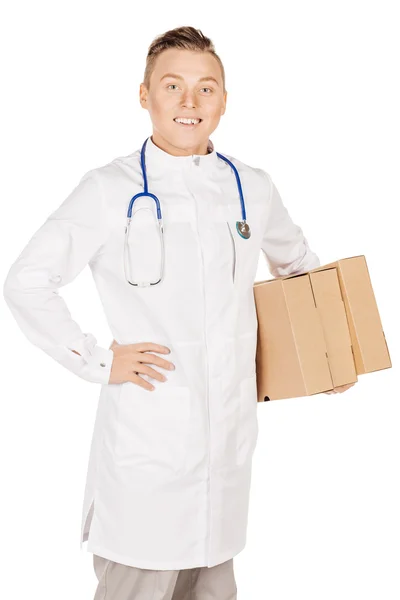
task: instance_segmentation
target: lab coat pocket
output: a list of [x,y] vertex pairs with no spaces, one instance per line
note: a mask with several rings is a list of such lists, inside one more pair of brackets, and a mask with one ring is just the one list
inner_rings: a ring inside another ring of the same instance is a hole
[[257,396],[257,385],[256,374],[254,374],[243,379],[240,385],[240,397],[237,427],[236,464],[241,465],[251,459],[257,442],[258,436]]
[[227,289],[233,287],[236,269],[236,252],[235,243],[230,228],[229,222],[225,215],[220,217],[218,216],[210,226],[208,231],[207,246],[207,251],[212,258],[213,269],[218,275],[220,286]]
[[229,222],[227,221],[226,223],[228,230],[231,243],[232,257],[232,279],[233,283],[235,281],[236,261],[236,249],[235,242],[231,229]]
[[234,250],[234,256],[235,272],[234,279],[235,287],[244,291],[246,290],[248,286],[253,284],[255,278],[261,246],[260,238],[261,236],[261,223],[256,221],[253,217],[251,229],[251,236],[247,239],[242,237],[238,232],[236,223],[238,218],[231,216],[227,222],[230,231],[230,235]]
[[159,384],[153,391],[149,391],[131,382],[122,383],[122,390],[118,402],[118,430],[115,450],[117,464],[121,466],[142,468],[150,470],[155,469],[178,472],[185,466],[187,449],[186,444],[189,429],[190,409],[190,388],[185,386],[170,386],[167,381]]

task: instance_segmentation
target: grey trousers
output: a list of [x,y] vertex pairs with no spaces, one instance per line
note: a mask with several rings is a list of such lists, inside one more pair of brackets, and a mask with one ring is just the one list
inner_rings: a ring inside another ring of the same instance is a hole
[[237,590],[233,567],[233,558],[225,562],[210,568],[206,567],[178,570],[152,570],[129,566],[118,563],[97,555],[93,553],[93,565],[98,581],[96,592],[93,600],[237,600]]

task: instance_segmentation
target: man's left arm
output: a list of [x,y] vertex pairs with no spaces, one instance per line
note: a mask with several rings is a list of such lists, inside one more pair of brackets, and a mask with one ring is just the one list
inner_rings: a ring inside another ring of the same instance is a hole
[[[284,205],[280,195],[276,187],[268,173],[261,171],[268,180],[269,184],[268,215],[266,228],[263,236],[261,248],[265,255],[271,274],[275,277],[304,273],[317,267],[321,266],[319,257],[310,247],[301,227],[294,223],[287,209]],[[325,394],[341,393],[352,387],[354,383],[336,387]]]
[[269,183],[267,190],[269,187],[267,206],[268,214],[266,226],[262,242],[261,248],[265,255],[270,272],[275,277],[304,273],[320,265],[320,259],[310,248],[307,240],[300,226],[294,223],[287,209],[283,203],[279,193],[269,174],[261,170],[262,174],[266,177]]

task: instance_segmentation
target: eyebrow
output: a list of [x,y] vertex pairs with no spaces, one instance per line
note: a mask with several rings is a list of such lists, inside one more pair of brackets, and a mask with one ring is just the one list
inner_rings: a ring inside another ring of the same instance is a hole
[[[180,79],[181,79],[182,81],[183,77],[177,74],[171,73],[166,73],[161,77],[160,81],[164,80],[163,79],[168,77]],[[198,82],[202,81],[214,81],[219,87],[219,83],[214,77],[210,76],[206,76],[199,78]]]

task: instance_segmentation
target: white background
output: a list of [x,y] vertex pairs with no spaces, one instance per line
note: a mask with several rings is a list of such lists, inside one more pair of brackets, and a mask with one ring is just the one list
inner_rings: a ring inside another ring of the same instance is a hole
[[[212,138],[217,150],[270,173],[292,217],[301,227],[322,264],[353,255],[365,254],[394,368],[362,376],[350,391],[259,404],[259,441],[255,452],[247,547],[234,561],[239,600],[357,600],[400,599],[399,393],[396,380],[399,350],[398,289],[400,89],[397,2],[318,1],[285,1],[232,3],[200,2],[183,5],[179,3],[109,1],[11,2],[1,16],[2,93],[1,98],[1,271],[2,279],[27,241],[88,170],[139,148],[151,131],[150,115],[139,106],[139,94],[148,46],[156,35],[179,25],[194,25],[212,39],[225,65],[228,94],[227,110]],[[79,550],[81,507],[92,430],[100,387],[77,378],[24,339],[1,297],[2,413],[0,423],[1,491],[1,590],[7,600],[36,597],[46,600],[92,600],[96,585],[91,553]],[[90,273],[89,268],[61,292],[83,331],[94,333],[99,343],[107,348],[112,340]],[[269,278],[265,261],[261,260],[257,279]]]

